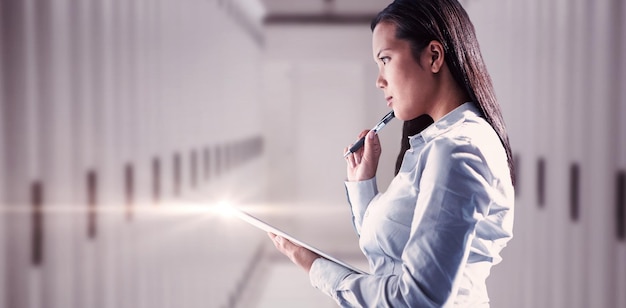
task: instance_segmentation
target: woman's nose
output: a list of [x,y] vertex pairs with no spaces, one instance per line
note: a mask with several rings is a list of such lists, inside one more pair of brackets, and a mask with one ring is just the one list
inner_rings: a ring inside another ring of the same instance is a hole
[[383,73],[379,73],[376,80],[376,87],[381,88],[381,89],[386,87],[387,83],[385,79],[382,74]]

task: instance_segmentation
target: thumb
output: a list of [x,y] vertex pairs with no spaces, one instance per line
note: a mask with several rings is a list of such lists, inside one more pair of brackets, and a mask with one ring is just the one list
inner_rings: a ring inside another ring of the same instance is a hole
[[381,147],[379,138],[377,134],[373,131],[369,131],[366,137],[365,144],[365,151],[364,155],[365,155],[373,159],[378,159],[381,153]]

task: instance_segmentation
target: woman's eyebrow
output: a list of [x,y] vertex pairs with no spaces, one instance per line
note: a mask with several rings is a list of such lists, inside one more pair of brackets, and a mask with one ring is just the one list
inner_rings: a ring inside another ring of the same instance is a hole
[[379,58],[381,53],[384,51],[392,49],[390,48],[384,48],[380,50],[379,51],[377,54],[376,58]]

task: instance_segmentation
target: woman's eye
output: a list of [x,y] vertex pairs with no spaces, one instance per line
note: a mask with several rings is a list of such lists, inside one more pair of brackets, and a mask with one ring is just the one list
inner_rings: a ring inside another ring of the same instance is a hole
[[380,60],[383,64],[387,64],[389,62],[390,58],[388,57],[381,57]]

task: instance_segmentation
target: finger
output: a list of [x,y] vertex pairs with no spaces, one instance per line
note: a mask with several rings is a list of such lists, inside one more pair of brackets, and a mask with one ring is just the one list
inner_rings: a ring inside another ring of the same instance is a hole
[[[366,138],[365,138],[370,131],[371,130],[364,130],[359,134],[358,138],[360,140],[362,138],[368,139]],[[363,153],[364,147],[362,147],[355,152],[357,153]],[[366,141],[368,140],[363,140]]]
[[274,244],[274,246],[280,249],[281,248],[276,237],[277,237],[276,235],[272,233],[268,233],[268,235],[271,239],[273,244]]
[[371,131],[366,135],[366,140],[364,141],[370,145],[377,145],[379,144],[379,140],[377,132]]
[[284,248],[299,247],[298,245],[294,244],[290,241],[279,235],[277,235],[270,233],[272,237],[273,241],[279,245]]
[[370,158],[374,158],[380,155],[381,151],[380,140],[378,136],[374,131],[371,131],[367,134],[364,147],[364,155],[368,156]]
[[284,247],[284,241],[282,237],[270,232],[267,232],[268,235],[272,240],[275,246],[281,250],[282,251]]
[[[355,167],[354,154],[355,153],[353,153],[346,156],[347,163],[350,168],[354,168]],[[346,153],[348,150],[348,148],[346,148]]]
[[285,242],[281,236],[276,235],[272,234],[272,241],[274,245],[281,253],[286,254],[287,254],[288,251],[285,246]]

